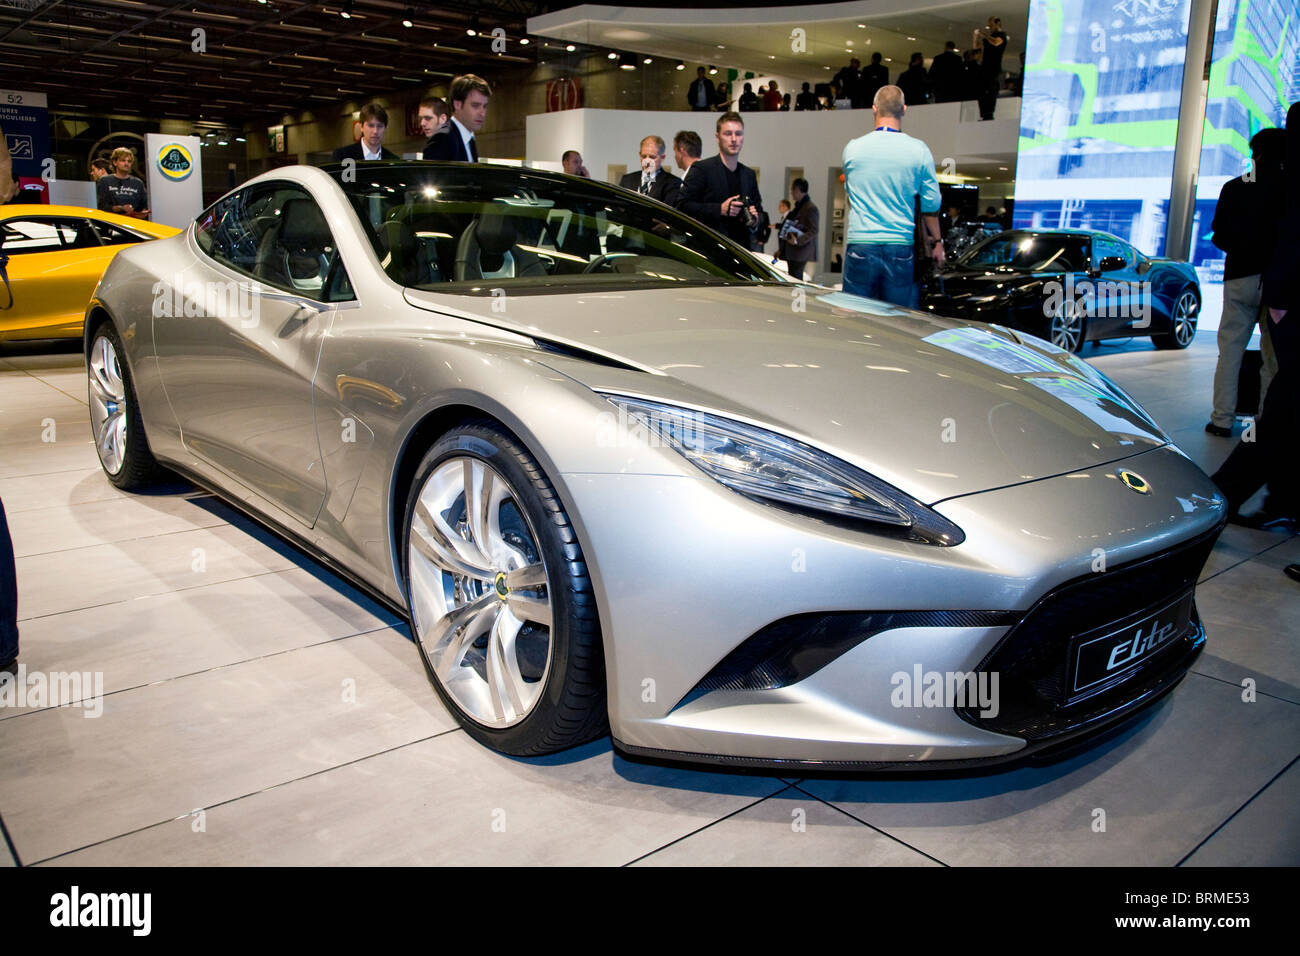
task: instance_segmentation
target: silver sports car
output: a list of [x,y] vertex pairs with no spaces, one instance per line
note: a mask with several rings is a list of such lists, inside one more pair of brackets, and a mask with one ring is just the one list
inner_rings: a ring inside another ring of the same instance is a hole
[[510,755],[542,755],[610,732],[624,754],[766,768],[793,763],[839,768],[933,767],[1018,758],[1117,723],[1174,688],[1205,642],[1193,599],[1195,582],[1226,516],[1215,486],[1122,390],[1073,355],[1021,333],[916,313],[786,280],[713,231],[659,203],[597,182],[517,168],[435,163],[347,163],[330,167],[276,169],[230,192],[178,236],[121,252],[88,305],[85,339],[93,430],[108,479],[133,489],[169,468],[214,491],[406,615],[436,693],[473,737]]

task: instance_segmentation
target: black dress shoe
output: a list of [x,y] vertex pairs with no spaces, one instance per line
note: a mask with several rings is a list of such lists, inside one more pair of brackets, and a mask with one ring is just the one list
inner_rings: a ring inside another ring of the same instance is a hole
[[1222,438],[1229,438],[1232,434],[1232,429],[1219,426],[1210,421],[1205,427],[1206,432],[1214,436]]
[[1295,534],[1300,528],[1300,522],[1293,516],[1264,511],[1260,511],[1250,514],[1234,514],[1229,517],[1229,522],[1242,526],[1259,530],[1283,532],[1287,534]]
[[1284,573],[1293,580],[1300,582],[1300,564],[1292,564],[1284,567]]

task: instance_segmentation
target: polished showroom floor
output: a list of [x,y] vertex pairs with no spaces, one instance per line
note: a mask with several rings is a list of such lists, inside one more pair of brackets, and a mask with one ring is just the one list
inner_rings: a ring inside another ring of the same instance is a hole
[[[1198,591],[1209,647],[1179,690],[1123,732],[1060,763],[950,778],[800,779],[720,774],[631,763],[614,756],[607,739],[547,760],[513,760],[489,753],[456,727],[432,691],[402,622],[214,499],[181,485],[147,497],[121,494],[102,477],[90,439],[81,359],[75,349],[0,351],[0,487],[17,553],[23,662],[29,672],[103,672],[102,717],[80,707],[0,708],[0,864],[478,864],[1300,864],[1300,587],[1283,576],[1283,565],[1300,560],[1300,539],[1229,527],[1219,542]],[[1146,341],[1089,349],[1086,356],[1131,391],[1207,471],[1218,465],[1231,443],[1203,434],[1215,354],[1213,334],[1203,334],[1187,353],[1155,352]]]

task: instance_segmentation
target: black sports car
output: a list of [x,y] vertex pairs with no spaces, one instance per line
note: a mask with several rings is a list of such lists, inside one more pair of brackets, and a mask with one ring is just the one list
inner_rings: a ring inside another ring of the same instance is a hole
[[1198,280],[1192,266],[1172,259],[1147,257],[1126,242],[1103,231],[1063,230],[1011,230],[994,235],[963,253],[948,270],[928,281],[922,294],[922,308],[940,315],[998,323],[1047,339],[1062,349],[1079,353],[1087,341],[1149,335],[1158,348],[1183,349],[1194,338],[1201,300]]

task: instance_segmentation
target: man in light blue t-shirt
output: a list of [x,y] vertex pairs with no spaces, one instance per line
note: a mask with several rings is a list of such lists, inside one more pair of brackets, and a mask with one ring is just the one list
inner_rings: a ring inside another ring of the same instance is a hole
[[900,132],[901,120],[906,108],[902,91],[896,85],[881,86],[874,97],[875,130],[846,144],[841,160],[850,210],[843,273],[843,291],[909,308],[918,306],[918,289],[914,280],[915,204],[918,195],[930,252],[937,266],[945,261],[938,220],[941,198],[931,151],[923,142]]

